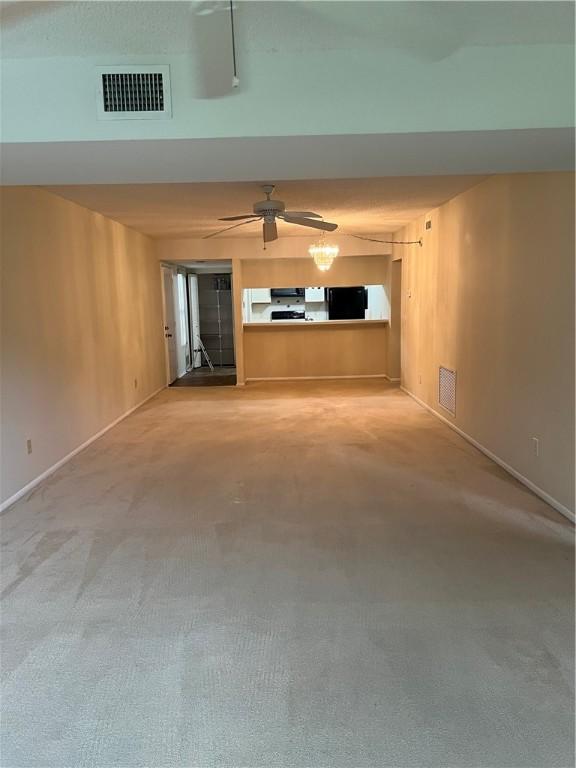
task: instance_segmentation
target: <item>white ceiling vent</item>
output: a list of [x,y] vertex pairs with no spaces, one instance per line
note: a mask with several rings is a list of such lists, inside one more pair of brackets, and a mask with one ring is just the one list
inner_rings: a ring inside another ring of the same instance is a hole
[[165,119],[171,117],[171,108],[169,66],[165,65],[156,66],[109,66],[97,68],[97,100],[98,118],[104,120],[145,119]]
[[438,398],[440,406],[455,416],[456,402],[456,371],[440,366],[439,369],[439,391]]

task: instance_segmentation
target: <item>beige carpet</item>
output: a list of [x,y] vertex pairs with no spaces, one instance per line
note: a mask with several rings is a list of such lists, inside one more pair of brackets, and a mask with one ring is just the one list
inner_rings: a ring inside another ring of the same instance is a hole
[[573,758],[573,554],[571,525],[396,388],[373,382],[167,390],[101,438],[3,516],[2,768],[163,767],[338,768],[436,766],[501,768],[569,766]]

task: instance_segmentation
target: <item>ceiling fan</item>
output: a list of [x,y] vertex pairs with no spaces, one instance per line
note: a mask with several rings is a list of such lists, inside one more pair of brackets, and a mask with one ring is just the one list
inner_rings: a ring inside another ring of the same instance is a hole
[[263,221],[263,239],[265,243],[278,239],[276,219],[279,219],[287,223],[300,225],[326,231],[334,231],[339,225],[323,221],[321,215],[308,211],[286,211],[284,201],[277,200],[270,198],[275,189],[274,185],[263,185],[262,189],[266,195],[266,199],[253,204],[253,213],[222,218],[218,221],[240,221],[238,223],[207,235],[203,239],[214,237],[226,231],[257,221]]

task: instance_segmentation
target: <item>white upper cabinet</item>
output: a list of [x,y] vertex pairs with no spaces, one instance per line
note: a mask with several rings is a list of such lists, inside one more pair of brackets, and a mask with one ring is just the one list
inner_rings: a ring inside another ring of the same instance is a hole
[[325,287],[305,287],[305,302],[325,302]]
[[255,289],[251,289],[251,303],[271,303],[271,288],[257,288]]

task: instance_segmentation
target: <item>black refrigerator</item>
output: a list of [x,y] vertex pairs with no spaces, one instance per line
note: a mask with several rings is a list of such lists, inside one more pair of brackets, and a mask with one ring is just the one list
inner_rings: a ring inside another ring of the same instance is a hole
[[330,320],[339,320],[364,319],[367,306],[367,289],[363,286],[356,287],[332,288],[327,288],[328,300],[328,314]]

